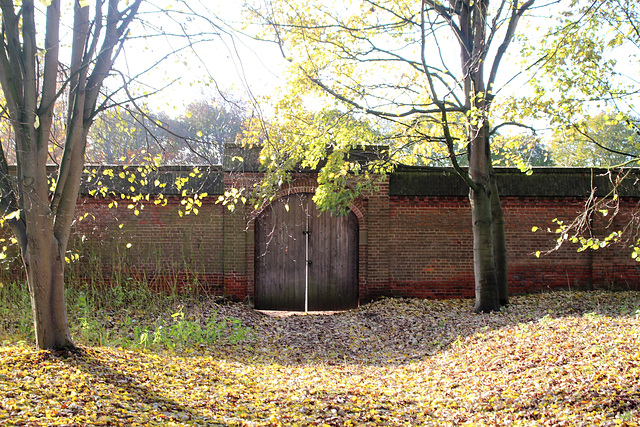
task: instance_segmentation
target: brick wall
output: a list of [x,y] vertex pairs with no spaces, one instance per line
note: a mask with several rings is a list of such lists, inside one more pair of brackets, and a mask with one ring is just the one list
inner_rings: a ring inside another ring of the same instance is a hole
[[[215,202],[222,189],[237,186],[249,187],[261,177],[259,173],[235,171],[216,174],[218,189],[205,200],[198,215],[179,216],[180,196],[170,196],[166,208],[147,202],[137,217],[123,200],[117,208],[108,208],[111,199],[82,196],[77,215],[89,214],[75,225],[75,231],[78,248],[83,256],[74,268],[89,277],[99,271],[102,277],[141,278],[160,288],[197,286],[198,290],[212,294],[229,296],[242,300],[254,295],[254,218],[258,213],[239,206],[234,212]],[[427,298],[472,297],[474,292],[470,209],[465,187],[459,187],[459,178],[441,171],[419,170],[403,178],[400,172],[379,185],[379,190],[355,201],[351,207],[359,221],[359,298],[364,301],[383,296],[397,296]],[[511,182],[502,198],[509,255],[510,293],[522,293],[556,288],[615,285],[637,289],[640,282],[640,265],[631,259],[628,246],[618,245],[596,251],[576,252],[576,246],[567,245],[558,251],[537,258],[533,253],[554,248],[556,235],[544,231],[532,232],[532,226],[556,229],[553,218],[572,219],[581,211],[586,196],[576,196],[575,184],[590,179],[585,171],[566,172],[573,190],[557,188],[552,191],[558,196],[546,194],[527,195],[527,179],[519,174],[520,185]],[[314,192],[315,174],[297,174],[280,195],[298,192]],[[623,211],[615,221],[612,230],[625,224],[636,207],[638,196],[631,195],[623,201]],[[605,221],[592,225],[602,235],[610,233]],[[545,181],[537,175],[534,191]]]
[[177,211],[182,207],[177,197],[170,197],[166,207],[147,202],[136,216],[126,201],[119,201],[118,206],[109,208],[110,199],[86,197],[81,199],[78,206],[78,216],[88,213],[85,218],[77,223],[74,229],[74,249],[82,256],[79,270],[89,277],[95,277],[96,269],[100,269],[104,278],[118,277],[145,280],[159,288],[197,286],[199,291],[223,294],[223,208],[211,198],[205,200],[198,215],[187,215],[181,218]]

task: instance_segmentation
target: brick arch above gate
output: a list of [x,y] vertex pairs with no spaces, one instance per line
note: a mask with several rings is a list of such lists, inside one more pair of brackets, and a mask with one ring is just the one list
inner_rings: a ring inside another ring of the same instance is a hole
[[[315,194],[318,187],[316,180],[315,179],[307,179],[292,183],[292,184],[280,189],[271,203],[276,200],[289,195],[301,193],[308,193]],[[349,210],[355,214],[358,221],[360,232],[367,232],[367,221],[365,220],[366,210],[364,200],[361,196],[351,201],[348,206]],[[270,203],[265,204],[259,209],[252,212],[251,216],[252,228],[255,220],[260,213],[269,206]]]

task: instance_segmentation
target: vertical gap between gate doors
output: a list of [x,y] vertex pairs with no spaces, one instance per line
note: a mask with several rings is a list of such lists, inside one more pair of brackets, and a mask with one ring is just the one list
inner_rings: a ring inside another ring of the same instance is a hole
[[304,310],[306,314],[308,311],[308,302],[309,280],[309,266],[310,262],[309,257],[309,241],[310,237],[309,222],[309,205],[307,199],[306,209],[306,213],[305,218],[306,222],[304,236],[305,234],[305,310]]

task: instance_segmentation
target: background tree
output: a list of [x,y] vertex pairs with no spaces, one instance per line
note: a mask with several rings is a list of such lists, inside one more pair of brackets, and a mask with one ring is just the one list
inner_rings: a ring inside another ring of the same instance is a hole
[[153,114],[142,108],[137,113],[124,108],[114,108],[99,114],[89,133],[87,149],[87,160],[92,163],[121,164],[145,164],[148,158],[160,158],[162,164],[221,164],[223,144],[235,142],[241,133],[250,111],[248,105],[239,101],[227,101],[213,97],[211,99],[193,102],[187,105],[185,113],[177,118],[173,118],[163,112]]
[[550,166],[555,166],[555,153],[550,146],[548,147],[542,143],[541,138],[533,134],[502,135],[497,133],[492,136],[493,157],[493,165],[518,167],[522,170],[530,170],[531,167]]
[[[97,1],[92,9],[87,1],[74,1],[70,14],[73,18],[61,30],[62,12],[60,0],[43,1],[44,11],[37,9],[33,0],[11,1],[4,0],[0,4],[3,37],[0,46],[0,81],[14,135],[18,175],[15,180],[10,176],[4,151],[0,152],[0,187],[2,194],[0,205],[18,241],[27,275],[37,346],[43,349],[74,349],[67,322],[64,293],[65,253],[69,239],[82,172],[88,129],[100,108],[101,88],[126,37],[128,27],[136,15],[142,0],[132,0],[122,7],[118,0]],[[65,138],[58,173],[52,188],[46,167],[52,140],[54,112],[62,94],[59,84],[60,69],[64,70],[64,87],[68,89]],[[68,65],[60,62],[61,33],[70,27],[71,52]],[[45,23],[37,23],[36,13],[44,12]],[[39,28],[45,28],[44,35],[40,34]]]
[[236,142],[243,129],[244,124],[248,117],[250,110],[248,106],[240,101],[225,100],[224,98],[230,99],[229,95],[221,95],[219,99],[213,98],[190,103],[186,108],[185,114],[175,119],[160,117],[161,126],[165,131],[161,133],[161,137],[166,143],[167,151],[171,148],[175,153],[172,163],[200,163],[222,164],[223,144]]
[[[615,113],[600,113],[592,117],[588,117],[580,122],[564,127],[556,128],[550,145],[554,158],[559,166],[613,167],[624,165],[638,158],[640,151],[640,136],[633,127],[626,121],[621,121],[622,116]],[[629,117],[629,123],[637,122],[639,120]]]
[[90,129],[88,137],[86,157],[88,163],[113,165],[120,164],[144,164],[149,156],[154,157],[162,153],[162,149],[155,141],[153,135],[150,131],[154,129],[153,118],[121,108],[115,107],[98,115]]
[[[492,169],[489,120],[501,62],[511,42],[520,19],[534,2],[473,0],[440,2],[429,0],[416,1],[308,2],[282,0],[268,2],[252,9],[253,16],[262,20],[271,30],[271,40],[278,44],[284,56],[290,63],[290,85],[280,104],[280,130],[302,127],[290,123],[305,115],[299,113],[312,98],[336,101],[342,111],[388,121],[403,129],[403,138],[396,138],[407,150],[411,140],[443,144],[452,166],[469,186],[473,226],[476,293],[476,312],[496,310],[507,301],[507,265],[502,212]],[[263,135],[265,146],[262,158],[270,171],[281,169],[281,165],[317,155],[314,149],[293,147],[281,133]],[[330,156],[346,158],[354,144],[367,144],[362,140],[352,137],[338,149],[333,145]],[[456,157],[462,147],[467,150],[469,170],[461,169]],[[360,171],[360,163],[347,161],[345,173]],[[458,127],[464,127],[462,140],[455,135]],[[369,171],[381,172],[377,163]],[[430,129],[436,129],[437,138]]]

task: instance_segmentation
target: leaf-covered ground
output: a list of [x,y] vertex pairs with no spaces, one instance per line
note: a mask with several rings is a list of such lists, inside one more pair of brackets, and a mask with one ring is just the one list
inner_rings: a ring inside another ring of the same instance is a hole
[[503,312],[483,316],[471,314],[471,300],[430,301],[385,299],[346,313],[280,316],[256,312],[240,305],[195,304],[183,308],[186,316],[209,316],[215,311],[217,320],[236,318],[250,331],[244,341],[222,340],[216,346],[202,345],[178,349],[135,350],[110,347],[84,346],[79,354],[57,354],[37,351],[30,345],[7,344],[0,349],[0,425],[240,425],[244,426],[293,425],[365,426],[370,425],[477,425],[576,426],[605,425],[637,426],[640,414],[640,293],[564,292],[512,298],[512,305]]

